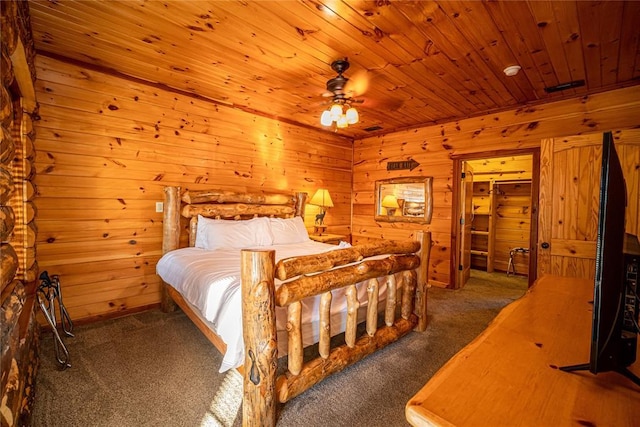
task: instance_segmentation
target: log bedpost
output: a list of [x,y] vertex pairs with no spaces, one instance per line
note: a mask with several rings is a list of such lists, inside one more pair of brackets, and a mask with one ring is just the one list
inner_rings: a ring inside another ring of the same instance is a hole
[[288,318],[287,322],[288,342],[288,369],[292,374],[297,375],[299,374],[302,368],[303,360],[303,345],[301,327],[302,303],[298,301],[288,305]]
[[374,336],[377,329],[378,304],[379,294],[379,283],[377,279],[373,278],[368,280],[367,284],[368,302],[367,311],[366,330],[368,335],[372,337]]
[[385,324],[390,328],[394,323],[395,319],[395,315],[397,300],[397,283],[395,275],[390,275],[386,277],[387,293],[387,297],[385,311]]
[[[180,233],[180,187],[164,187],[165,197],[163,219],[163,234],[162,253],[164,254],[179,247]],[[163,282],[161,298],[161,309],[165,312],[171,312],[175,311],[177,306],[169,294],[167,287],[169,285]]]
[[411,314],[415,312],[415,308],[414,299],[417,294],[416,290],[417,274],[415,270],[407,270],[402,272],[401,276],[402,278],[402,288],[401,315],[405,320],[410,320]]
[[328,359],[330,352],[331,326],[330,315],[330,311],[333,294],[329,291],[322,294],[321,298],[319,318],[320,316],[319,341],[319,354],[324,359]]
[[307,193],[305,192],[299,192],[295,194],[296,201],[295,212],[295,216],[299,216],[303,218],[304,218],[305,207],[306,205]]
[[242,249],[241,254],[241,279],[243,310],[243,337],[245,345],[244,380],[243,426],[274,426],[276,421],[276,386],[277,352],[275,306],[275,286],[274,282],[275,262],[275,250],[262,251],[248,250]]
[[421,243],[420,250],[418,254],[420,258],[420,265],[417,271],[416,298],[415,301],[415,313],[418,318],[418,323],[415,330],[421,332],[425,331],[427,326],[427,310],[428,276],[430,257],[430,252],[432,243],[431,238],[431,232],[418,231],[416,234],[416,239]]
[[350,285],[346,287],[345,294],[347,302],[347,316],[345,330],[345,339],[346,345],[350,348],[354,348],[357,336],[357,316],[360,305],[357,294],[357,289],[355,285]]

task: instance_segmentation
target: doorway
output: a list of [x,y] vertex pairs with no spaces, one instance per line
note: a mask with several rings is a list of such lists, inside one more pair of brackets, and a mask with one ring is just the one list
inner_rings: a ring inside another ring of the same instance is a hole
[[463,287],[473,271],[488,274],[526,278],[530,287],[535,280],[536,275],[539,175],[539,149],[472,154],[454,158],[454,173],[459,179],[454,180],[452,217],[454,223],[452,237],[452,268],[453,288]]

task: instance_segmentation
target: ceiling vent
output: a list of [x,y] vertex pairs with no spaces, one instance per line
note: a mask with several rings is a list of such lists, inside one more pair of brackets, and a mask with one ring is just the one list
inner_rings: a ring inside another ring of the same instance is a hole
[[577,81],[573,81],[556,85],[557,86],[546,87],[544,88],[545,92],[550,93],[556,92],[572,88],[580,87],[585,85],[585,81],[583,80],[575,80]]
[[373,126],[366,128],[364,128],[364,131],[371,132],[378,131],[376,130],[380,130],[384,129],[380,126],[379,126],[375,125],[377,126]]

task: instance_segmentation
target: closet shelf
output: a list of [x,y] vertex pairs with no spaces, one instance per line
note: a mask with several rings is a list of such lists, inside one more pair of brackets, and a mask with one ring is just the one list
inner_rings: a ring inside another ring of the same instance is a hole
[[490,254],[486,251],[474,250],[473,249],[470,251],[472,255],[488,256]]

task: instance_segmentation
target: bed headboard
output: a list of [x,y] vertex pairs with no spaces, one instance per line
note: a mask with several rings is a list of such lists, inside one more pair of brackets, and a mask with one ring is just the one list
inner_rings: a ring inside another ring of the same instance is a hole
[[187,190],[181,193],[181,187],[164,187],[165,197],[163,224],[163,253],[176,249],[180,247],[180,234],[184,229],[181,225],[181,217],[189,220],[188,232],[189,238],[189,246],[194,246],[198,216],[220,219],[248,219],[256,217],[273,217],[288,218],[296,216],[303,217],[307,193],[301,192],[293,194],[277,193],[243,193],[217,189],[196,191]]

